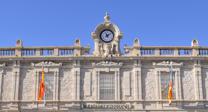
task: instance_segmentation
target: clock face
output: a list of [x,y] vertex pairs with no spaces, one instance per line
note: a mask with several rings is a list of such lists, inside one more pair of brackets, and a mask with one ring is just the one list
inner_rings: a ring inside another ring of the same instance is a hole
[[101,40],[107,43],[111,42],[112,41],[114,37],[114,33],[110,30],[103,30],[100,35]]

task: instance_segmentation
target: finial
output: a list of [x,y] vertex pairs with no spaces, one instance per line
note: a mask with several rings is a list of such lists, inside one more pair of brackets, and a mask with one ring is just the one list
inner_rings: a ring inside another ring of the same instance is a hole
[[198,47],[199,45],[199,44],[198,40],[195,39],[191,41],[193,42],[191,43],[192,47]]
[[75,41],[75,46],[80,46],[81,44],[80,45],[80,41],[81,40],[77,39]]
[[17,40],[16,43],[16,47],[23,47],[23,41],[21,40]]
[[133,46],[136,47],[140,47],[141,46],[139,38],[136,38],[134,41]]
[[108,13],[106,11],[106,14],[104,18],[105,22],[110,22],[110,17]]

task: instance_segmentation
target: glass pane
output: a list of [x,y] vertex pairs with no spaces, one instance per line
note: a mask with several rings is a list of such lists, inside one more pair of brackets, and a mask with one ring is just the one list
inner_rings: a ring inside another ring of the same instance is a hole
[[114,74],[100,74],[100,99],[103,100],[114,100],[115,96],[115,81]]

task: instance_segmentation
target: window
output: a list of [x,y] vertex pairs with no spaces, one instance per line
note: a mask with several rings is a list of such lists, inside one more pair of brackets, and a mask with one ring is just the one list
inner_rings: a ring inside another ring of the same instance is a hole
[[115,77],[114,73],[101,73],[100,76],[100,84],[99,82],[100,88],[100,100],[114,100],[115,98]]
[[[168,96],[169,82],[171,78],[170,72],[161,72],[161,98],[163,99],[167,99]],[[175,73],[174,72],[172,73],[173,91],[172,89],[173,93],[173,99],[175,99]]]
[[[54,88],[54,76],[53,72],[48,72],[50,73],[45,73],[45,100],[53,100],[53,98],[54,92],[53,94]],[[39,80],[38,89],[39,87],[40,82],[42,74],[40,71],[39,78]],[[39,88],[38,91],[39,93]]]

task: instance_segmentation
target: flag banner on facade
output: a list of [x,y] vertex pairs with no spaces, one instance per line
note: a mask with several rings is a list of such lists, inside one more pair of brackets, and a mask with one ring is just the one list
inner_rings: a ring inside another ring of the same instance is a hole
[[172,90],[172,81],[170,81],[169,84],[168,92],[168,96],[169,106],[172,102],[173,97]]
[[172,68],[172,64],[171,62],[170,69],[170,74],[169,79],[168,92],[168,97],[169,105],[171,105],[173,97],[173,92],[172,94],[173,88],[173,79]]
[[44,100],[45,94],[45,84],[44,80],[45,76],[44,77],[45,73],[44,75],[44,69],[42,66],[42,70],[41,79],[39,85],[39,92],[38,97],[38,101],[40,101]]

